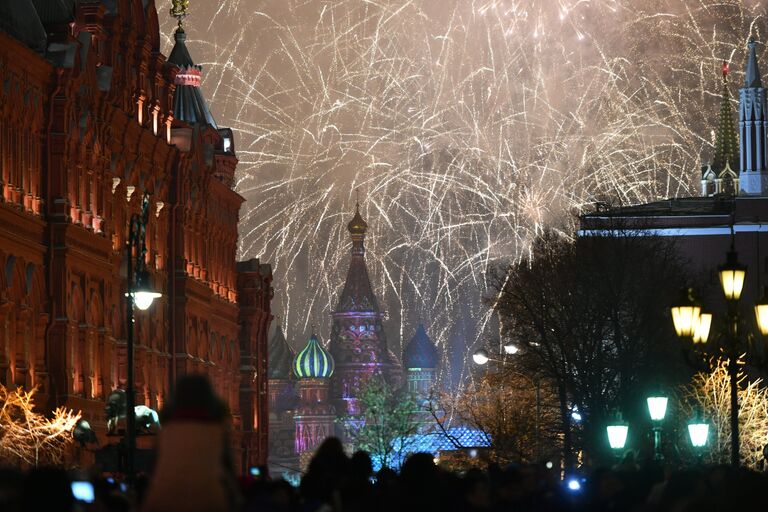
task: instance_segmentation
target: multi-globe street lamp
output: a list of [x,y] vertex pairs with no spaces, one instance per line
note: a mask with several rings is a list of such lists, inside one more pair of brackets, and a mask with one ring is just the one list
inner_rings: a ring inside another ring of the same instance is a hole
[[147,251],[145,237],[149,216],[149,196],[145,193],[143,197],[141,214],[133,214],[130,219],[128,235],[126,243],[127,259],[127,289],[126,296],[127,342],[126,425],[125,434],[126,456],[126,475],[132,478],[135,468],[136,432],[134,366],[134,307],[143,311],[148,309],[155,299],[163,295],[153,290],[150,285],[150,280],[145,261]]
[[[724,264],[717,268],[723,293],[728,305],[726,314],[727,328],[724,334],[718,338],[718,343],[709,343],[710,351],[724,356],[729,360],[728,369],[730,385],[731,464],[739,467],[740,459],[739,425],[738,420],[739,407],[738,400],[738,359],[742,354],[747,352],[748,344],[743,341],[740,331],[740,318],[738,308],[746,276],[746,266],[739,263],[732,235],[731,246]],[[706,353],[706,351],[713,315],[703,311],[701,305],[695,301],[692,290],[688,289],[680,302],[671,308],[674,327],[679,338],[692,340],[694,347]],[[768,292],[754,307],[758,328],[763,335],[768,334]]]
[[[666,415],[668,397],[656,396],[647,399],[650,416],[654,424],[654,457],[657,461],[662,459],[659,427]],[[692,446],[699,457],[708,443],[709,424],[697,416],[687,424],[688,435]],[[629,427],[627,423],[623,421],[621,415],[617,414],[616,418],[606,428],[609,445],[614,452],[618,453],[625,448],[628,435]]]
[[[539,378],[533,378],[521,372],[512,370],[514,374],[522,377],[532,384],[535,390],[536,411],[535,422],[535,457],[537,462],[541,460],[540,444],[541,412],[541,383]],[[472,356],[474,362],[479,365],[482,366],[491,361],[503,364],[506,363],[505,356],[515,354],[520,350],[514,343],[506,343],[503,347],[503,353],[491,355],[486,349],[482,348],[475,351]]]

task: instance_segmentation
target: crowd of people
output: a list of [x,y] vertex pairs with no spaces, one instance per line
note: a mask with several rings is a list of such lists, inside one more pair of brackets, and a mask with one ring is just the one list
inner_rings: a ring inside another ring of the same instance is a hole
[[330,437],[318,448],[297,488],[282,479],[271,479],[265,468],[255,476],[237,478],[229,451],[227,413],[205,378],[189,378],[178,384],[174,399],[163,413],[163,428],[158,438],[157,459],[151,476],[141,476],[129,484],[112,477],[90,476],[54,468],[38,468],[25,473],[12,469],[0,469],[0,511],[91,511],[106,512],[205,511],[284,512],[471,511],[610,511],[665,512],[763,510],[768,479],[764,473],[724,466],[676,468],[651,461],[637,465],[630,452],[615,468],[597,468],[563,476],[560,470],[542,465],[491,466],[459,472],[446,470],[437,464],[431,453],[410,454],[398,473],[386,468],[374,473],[370,456],[361,450],[348,457],[340,440]]

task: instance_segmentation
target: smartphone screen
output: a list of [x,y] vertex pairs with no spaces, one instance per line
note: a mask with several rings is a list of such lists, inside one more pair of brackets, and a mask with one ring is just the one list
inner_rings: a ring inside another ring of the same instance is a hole
[[93,503],[95,497],[94,488],[92,483],[88,481],[73,481],[71,484],[72,493],[75,499],[87,503]]

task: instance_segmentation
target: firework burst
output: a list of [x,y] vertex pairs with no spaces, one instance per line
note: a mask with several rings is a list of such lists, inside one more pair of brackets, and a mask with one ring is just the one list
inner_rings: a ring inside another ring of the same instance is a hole
[[[386,0],[234,0],[218,4],[197,2],[187,23],[193,54],[204,67],[204,89],[221,124],[235,128],[240,162],[237,189],[247,200],[242,215],[240,257],[260,257],[273,265],[277,290],[274,308],[281,316],[290,340],[306,336],[310,322],[326,328],[344,279],[350,243],[345,227],[358,191],[369,226],[368,259],[372,280],[389,314],[389,338],[395,352],[422,319],[434,339],[449,355],[445,369],[460,380],[469,348],[499,338],[493,319],[480,300],[486,293],[485,273],[489,266],[524,253],[534,235],[548,224],[570,222],[572,215],[596,201],[634,203],[661,197],[695,193],[701,156],[708,155],[719,90],[717,69],[724,58],[740,70],[745,39],[763,34],[765,9],[758,2],[666,0]],[[163,33],[171,35],[173,20],[166,19]]]

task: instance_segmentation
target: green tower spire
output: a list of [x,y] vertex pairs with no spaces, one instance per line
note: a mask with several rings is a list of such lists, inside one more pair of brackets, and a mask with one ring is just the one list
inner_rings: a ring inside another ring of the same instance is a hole
[[718,126],[716,135],[714,156],[711,167],[718,177],[723,178],[722,173],[726,168],[726,164],[738,176],[740,168],[740,158],[738,137],[731,105],[731,96],[729,91],[728,82],[729,69],[728,63],[724,61],[722,68],[722,101],[719,116]]

